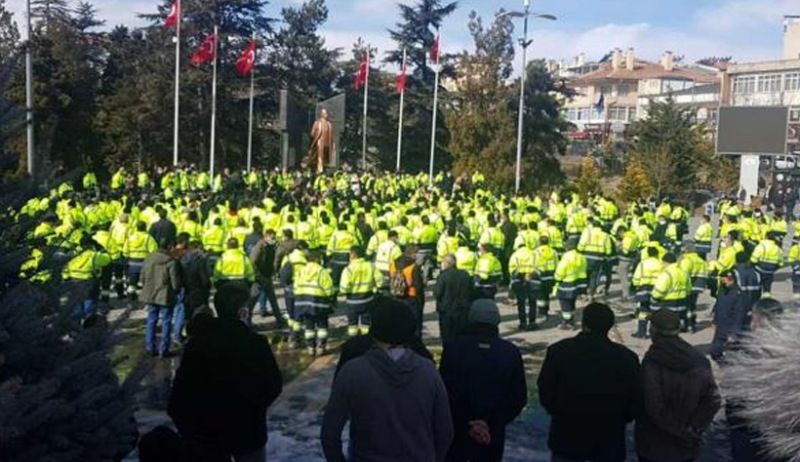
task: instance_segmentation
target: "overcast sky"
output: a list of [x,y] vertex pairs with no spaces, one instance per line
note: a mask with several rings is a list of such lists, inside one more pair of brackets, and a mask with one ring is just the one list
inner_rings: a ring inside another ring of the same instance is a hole
[[[800,14],[800,0],[533,0],[532,11],[555,14],[559,18],[557,22],[539,21],[532,22],[531,33],[534,43],[530,51],[533,57],[568,59],[581,52],[586,53],[588,59],[597,59],[614,47],[635,47],[637,56],[654,61],[667,49],[692,61],[711,55],[734,57],[738,62],[781,58],[782,20],[784,14]],[[327,0],[331,15],[324,31],[328,45],[349,49],[357,37],[363,37],[382,52],[393,46],[386,31],[400,18],[396,3],[415,3],[407,0]],[[461,0],[457,10],[445,22],[441,31],[443,51],[453,52],[472,47],[466,24],[470,11],[475,10],[485,18],[490,18],[498,8],[515,9],[522,8],[524,0]],[[119,24],[134,26],[142,24],[135,14],[155,12],[157,2],[146,0],[93,0],[101,17],[107,20],[109,27]],[[266,7],[268,16],[278,17],[281,8],[293,4],[300,4],[301,0],[274,0]],[[24,23],[25,0],[5,0],[20,25]]]

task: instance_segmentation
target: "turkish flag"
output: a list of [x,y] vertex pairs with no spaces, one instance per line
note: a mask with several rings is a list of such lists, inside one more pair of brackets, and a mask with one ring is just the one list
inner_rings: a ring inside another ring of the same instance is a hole
[[354,81],[354,89],[358,90],[366,83],[369,71],[369,53],[365,52],[364,56],[360,65]]
[[398,93],[403,93],[407,82],[407,66],[405,60],[405,55],[400,74],[397,77],[397,81],[396,88]]
[[204,40],[195,54],[191,56],[191,62],[196,65],[198,65],[215,59],[217,46],[217,35],[211,34]]
[[440,37],[437,31],[437,33],[433,43],[430,50],[430,57],[431,61],[435,64],[439,64],[440,44]]
[[164,25],[165,28],[168,28],[176,26],[179,20],[180,16],[180,0],[175,0],[171,7],[170,11],[166,18]]
[[249,74],[253,71],[255,63],[257,43],[256,39],[252,39],[242,55],[236,60],[236,70],[240,75],[245,76]]

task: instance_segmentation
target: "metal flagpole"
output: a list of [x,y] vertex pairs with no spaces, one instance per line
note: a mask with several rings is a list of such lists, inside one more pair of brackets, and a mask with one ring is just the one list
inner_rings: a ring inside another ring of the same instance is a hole
[[362,122],[362,169],[366,170],[366,160],[367,138],[367,125],[368,103],[369,75],[370,56],[369,55],[369,45],[367,45],[366,52],[366,63],[367,61],[366,74],[364,96],[363,121]]
[[515,193],[518,194],[520,190],[521,180],[521,169],[523,141],[524,116],[525,106],[525,93],[527,58],[527,50],[528,44],[527,39],[528,29],[529,9],[530,5],[529,0],[525,0],[525,6],[524,29],[522,44],[522,68],[520,82],[519,111],[518,116],[518,128],[516,154],[515,177]]
[[218,44],[219,46],[218,26],[214,26],[214,52],[213,69],[212,92],[212,105],[210,147],[210,173],[211,179],[213,182],[215,166],[215,141],[216,119],[216,106],[217,84]]
[[34,176],[34,132],[33,109],[33,92],[32,88],[33,82],[32,57],[32,30],[31,7],[31,1],[27,0],[27,33],[26,56],[26,102],[27,144],[27,171],[30,176]]
[[175,92],[174,101],[174,124],[173,157],[173,166],[177,166],[179,162],[179,128],[180,108],[179,104],[180,90],[180,38],[182,9],[180,4],[180,0],[175,0],[177,7],[176,9],[177,17],[175,43],[175,83],[174,87]]
[[[399,119],[398,126],[397,157],[396,160],[396,172],[400,173],[401,167],[402,138],[403,130],[404,101],[405,85],[405,81],[400,93]],[[402,66],[401,70],[403,79],[406,79],[406,50],[404,47],[403,53]]]
[[[247,168],[248,172],[251,171],[252,165],[252,153],[253,131],[254,96],[254,85],[255,65],[255,61],[253,64],[253,69],[251,70],[250,93],[249,118],[248,137],[247,160]],[[252,40],[255,40],[255,31],[252,35]]]
[[[441,48],[441,44],[439,41],[438,46],[436,60],[435,81],[433,111],[432,131],[430,157],[429,176],[429,181],[432,186],[434,179],[435,144],[437,123],[438,101],[439,79]],[[437,41],[440,40],[437,33]]]

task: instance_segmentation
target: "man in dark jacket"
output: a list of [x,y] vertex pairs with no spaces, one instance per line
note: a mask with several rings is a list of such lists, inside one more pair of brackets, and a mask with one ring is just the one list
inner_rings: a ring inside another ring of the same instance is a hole
[[736,256],[736,264],[734,271],[736,281],[736,285],[744,298],[745,304],[741,328],[744,330],[749,330],[752,309],[755,304],[761,297],[762,287],[760,274],[755,269],[751,263],[748,254],[744,252],[739,252]]
[[584,310],[582,332],[575,337],[560,341],[550,346],[540,372],[538,383],[540,401],[552,418],[548,443],[553,455],[553,462],[589,461],[594,462],[623,462],[626,456],[625,437],[625,427],[634,417],[635,401],[639,370],[639,360],[635,353],[623,346],[612,342],[608,337],[608,331],[614,326],[614,314],[608,306],[600,303],[592,303]]
[[157,206],[156,211],[160,218],[159,220],[152,225],[149,232],[157,242],[161,242],[163,240],[173,245],[176,241],[177,235],[177,228],[175,224],[167,218],[168,215],[166,210],[161,206]]
[[290,229],[283,229],[283,239],[277,246],[274,261],[274,268],[278,269],[282,268],[283,258],[289,255],[294,250],[297,248],[299,241],[294,238],[294,232]]
[[[347,362],[334,381],[332,392],[324,414],[321,435],[323,451],[327,462],[338,462],[366,460],[421,461],[442,462],[452,441],[453,429],[446,389],[433,364],[405,347],[414,336],[415,320],[411,312],[401,302],[385,298],[375,306],[370,333],[377,345],[362,356]],[[349,419],[350,437],[348,457],[343,452],[341,434]]]
[[249,329],[243,320],[248,315],[249,290],[245,283],[233,282],[220,288],[213,299],[219,317],[202,316],[197,319],[175,378],[167,411],[182,436],[205,446],[206,454],[215,456],[211,460],[264,461],[266,457],[267,430],[266,419],[267,409],[282,392],[282,377],[267,340]]
[[272,230],[267,230],[263,235],[261,240],[256,243],[252,248],[249,255],[254,267],[257,285],[254,285],[254,290],[258,290],[258,301],[261,317],[267,316],[267,302],[269,302],[278,327],[282,327],[286,325],[286,321],[280,310],[275,292],[274,283],[275,268],[274,264],[276,253],[277,244],[275,240],[275,232]]
[[640,462],[679,462],[690,461],[700,455],[704,433],[712,421],[721,404],[721,398],[708,360],[691,345],[679,337],[681,323],[679,315],[669,310],[659,310],[650,318],[652,344],[643,360],[641,369],[640,402],[635,425],[636,447]]
[[[147,352],[154,356],[169,357],[172,327],[173,312],[177,299],[177,295],[182,286],[177,261],[173,259],[170,253],[173,241],[163,238],[158,242],[159,250],[148,256],[144,261],[140,279],[142,289],[138,299],[146,306],[148,315],[146,323],[145,346]],[[159,318],[161,319],[162,329],[162,338],[157,348],[156,343],[156,331]]]
[[208,260],[202,248],[202,244],[196,240],[189,240],[188,249],[182,256],[180,261],[182,281],[184,289],[184,300],[186,319],[191,320],[197,310],[201,307],[208,306],[211,286]]
[[472,280],[467,272],[456,267],[455,257],[451,255],[446,255],[441,262],[442,270],[439,274],[434,289],[434,296],[436,300],[436,309],[439,316],[440,333],[443,344],[451,338],[459,334],[462,329],[466,327],[472,287]]
[[500,313],[494,300],[483,299],[473,302],[469,312],[469,325],[463,334],[446,343],[444,347],[440,370],[449,397],[455,432],[455,439],[448,454],[447,462],[461,462],[474,461],[497,462],[502,461],[505,443],[505,429],[521,412],[527,401],[527,388],[522,358],[518,348],[508,341],[499,338],[498,331]]
[[715,331],[709,351],[711,358],[717,362],[722,361],[727,343],[742,332],[750,302],[749,298],[741,291],[736,282],[736,273],[732,271],[727,271],[720,275],[721,285],[714,308],[713,319]]
[[501,223],[500,228],[505,238],[502,258],[498,257],[501,263],[503,270],[503,283],[506,285],[510,284],[510,278],[508,266],[509,260],[514,251],[514,243],[518,233],[517,225],[510,220],[507,213],[503,213],[501,217]]

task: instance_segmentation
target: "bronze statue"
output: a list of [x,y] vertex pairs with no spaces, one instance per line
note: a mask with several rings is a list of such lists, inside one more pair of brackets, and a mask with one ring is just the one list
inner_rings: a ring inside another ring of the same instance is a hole
[[317,173],[322,173],[325,165],[331,161],[335,148],[333,125],[329,120],[327,109],[322,109],[320,113],[320,118],[316,120],[312,128],[311,134],[312,142],[308,156],[309,162],[309,166],[317,165]]

